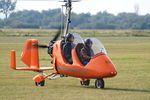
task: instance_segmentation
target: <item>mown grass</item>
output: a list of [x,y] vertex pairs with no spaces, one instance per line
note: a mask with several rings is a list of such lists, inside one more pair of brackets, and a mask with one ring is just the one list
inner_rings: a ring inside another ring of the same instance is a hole
[[[81,30],[77,30],[73,29],[75,30],[71,30],[71,32],[76,33],[81,33],[79,34],[85,37],[90,37],[92,36],[97,37],[101,36],[102,37],[107,37],[105,36],[110,37],[133,37],[131,36],[138,37],[150,37],[150,30],[87,30],[89,29]],[[12,36],[25,37],[29,37],[33,36],[36,37],[40,37],[38,36],[43,37],[53,35],[57,32],[59,31],[55,29],[56,30],[44,29],[0,29],[0,36]]]
[[[70,77],[53,80],[46,80],[46,87],[36,87],[32,79],[37,73],[32,72],[28,71],[16,71],[9,68],[9,54],[10,50],[15,49],[17,52],[17,66],[24,66],[20,60],[20,56],[24,43],[27,38],[37,38],[41,44],[45,44],[49,42],[49,37],[15,37],[9,36],[11,37],[2,36],[0,39],[0,87],[1,85],[0,92],[0,100],[34,100],[32,99],[39,100],[78,100],[76,99],[85,100],[150,100],[150,37],[113,37],[109,36],[109,37],[96,37],[104,43],[109,56],[112,60],[116,67],[118,71],[118,75],[116,77],[112,78],[105,79],[105,89],[94,89],[94,80],[91,81],[91,85],[88,87],[80,86],[78,79]],[[41,66],[49,66],[50,58],[45,49],[40,49],[40,62]],[[49,71],[45,72],[49,74]]]

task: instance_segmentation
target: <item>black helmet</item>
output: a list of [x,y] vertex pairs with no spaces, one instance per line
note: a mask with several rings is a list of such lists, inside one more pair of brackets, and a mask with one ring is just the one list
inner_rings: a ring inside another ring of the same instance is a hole
[[92,45],[93,43],[91,39],[86,39],[85,42],[86,45],[91,43]]
[[66,41],[69,41],[69,38],[73,37],[74,39],[74,35],[71,33],[70,33],[66,35]]

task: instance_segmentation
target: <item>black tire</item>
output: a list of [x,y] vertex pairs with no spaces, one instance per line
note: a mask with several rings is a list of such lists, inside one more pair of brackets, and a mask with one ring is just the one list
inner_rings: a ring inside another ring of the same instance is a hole
[[38,86],[44,86],[45,84],[45,80],[39,83],[35,82],[35,85]]
[[82,85],[89,86],[90,84],[90,80],[85,80],[87,81],[80,81],[81,86]]
[[83,81],[80,81],[80,84],[83,85],[84,85]]
[[90,80],[86,80],[85,82],[84,80],[84,85],[87,86],[91,85],[90,84]]
[[102,89],[104,88],[104,80],[102,79],[96,79],[95,82],[95,88]]

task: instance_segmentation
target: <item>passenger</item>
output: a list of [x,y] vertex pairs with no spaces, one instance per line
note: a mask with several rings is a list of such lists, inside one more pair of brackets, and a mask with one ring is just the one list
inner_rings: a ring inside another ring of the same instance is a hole
[[71,54],[73,47],[74,49],[75,45],[73,42],[74,42],[74,38],[73,34],[69,33],[66,37],[66,42],[63,47],[64,56],[68,63],[71,64],[73,63],[72,58],[72,52]]
[[85,46],[81,49],[80,53],[81,57],[81,60],[83,64],[84,65],[88,64],[88,63],[90,60],[94,55],[94,53],[92,49],[92,45],[93,43],[91,39],[86,39],[84,45]]

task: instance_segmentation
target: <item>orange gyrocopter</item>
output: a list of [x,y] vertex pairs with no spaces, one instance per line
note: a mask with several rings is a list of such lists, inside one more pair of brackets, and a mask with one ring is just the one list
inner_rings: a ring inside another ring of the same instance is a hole
[[[107,55],[107,53],[103,45],[100,41],[95,38],[91,38],[91,39],[93,43],[92,49],[93,49],[95,55],[86,66],[81,63],[80,54],[80,50],[82,49],[84,41],[80,35],[76,33],[73,34],[75,38],[74,42],[75,46],[76,47],[72,50],[72,54],[73,64],[68,64],[65,58],[64,59],[64,54],[62,48],[64,44],[65,43],[63,39],[61,40],[57,40],[59,36],[61,33],[61,31],[59,31],[54,38],[50,41],[49,46],[44,45],[40,45],[38,44],[38,40],[34,39],[27,40],[24,48],[21,55],[21,61],[29,67],[21,68],[17,68],[16,65],[16,55],[14,50],[11,51],[10,62],[10,66],[12,69],[19,70],[26,70],[38,72],[39,74],[34,77],[33,79],[35,82],[36,86],[44,86],[45,84],[45,80],[46,78],[51,79],[55,79],[61,77],[71,76],[73,77],[80,78],[80,81],[81,85],[86,85],[87,87],[90,83],[90,79],[96,79],[95,84],[95,88],[104,88],[104,82],[103,78],[113,77],[117,75],[117,72],[115,66]],[[39,55],[38,48],[48,48],[49,54],[51,55],[52,59],[52,67],[40,67],[39,62]],[[70,19],[72,2],[75,2],[71,0],[66,0],[63,2],[66,2],[65,5],[67,11],[66,16],[66,22],[64,32],[64,38],[68,33],[69,26],[71,22]],[[43,72],[47,70],[54,70],[54,72],[47,75]]]

